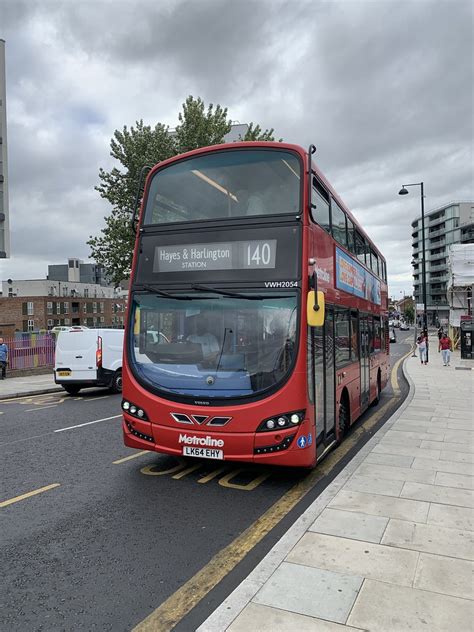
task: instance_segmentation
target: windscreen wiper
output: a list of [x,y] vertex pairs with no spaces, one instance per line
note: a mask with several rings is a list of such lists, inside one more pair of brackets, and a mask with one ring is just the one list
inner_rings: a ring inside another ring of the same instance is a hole
[[194,296],[178,296],[156,288],[150,285],[142,284],[136,289],[141,290],[145,290],[155,295],[176,300],[194,300],[197,298]]
[[272,295],[250,294],[243,294],[238,292],[234,292],[213,288],[209,286],[200,284],[194,284],[190,286],[194,290],[199,290],[217,294],[234,298],[239,298],[249,300],[277,299],[282,298],[286,298],[286,295]]

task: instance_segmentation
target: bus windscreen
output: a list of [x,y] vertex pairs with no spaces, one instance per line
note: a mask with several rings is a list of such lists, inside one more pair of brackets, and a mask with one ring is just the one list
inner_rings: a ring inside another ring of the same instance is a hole
[[157,172],[152,179],[147,200],[144,221],[145,225],[252,216],[300,214],[301,172],[300,161],[294,153],[280,150],[251,150],[219,151],[180,161]]
[[202,292],[195,292],[190,296],[162,297],[151,294],[135,294],[133,306],[133,316],[131,320],[132,344],[130,348],[132,365],[138,378],[148,386],[165,393],[213,399],[254,395],[278,384],[288,375],[296,356],[297,310],[297,296],[294,292],[280,297],[250,294],[237,297],[218,296]]

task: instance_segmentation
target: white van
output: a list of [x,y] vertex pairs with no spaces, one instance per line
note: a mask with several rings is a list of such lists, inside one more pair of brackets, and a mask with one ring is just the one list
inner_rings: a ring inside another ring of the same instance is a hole
[[54,374],[55,382],[60,385],[70,394],[77,394],[82,387],[101,386],[109,387],[114,392],[122,392],[122,360],[124,336],[124,330],[106,329],[73,329],[59,332],[56,345]]

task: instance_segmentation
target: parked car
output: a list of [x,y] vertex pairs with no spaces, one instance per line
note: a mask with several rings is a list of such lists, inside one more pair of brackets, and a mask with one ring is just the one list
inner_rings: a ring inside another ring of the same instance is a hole
[[114,392],[122,392],[122,360],[124,336],[124,330],[108,329],[74,329],[70,327],[69,331],[61,331],[58,336],[56,346],[54,374],[55,383],[59,384],[71,395],[77,394],[81,388],[95,386],[102,386],[110,388]]
[[401,322],[400,325],[400,330],[406,331],[410,329],[409,325],[405,322]]

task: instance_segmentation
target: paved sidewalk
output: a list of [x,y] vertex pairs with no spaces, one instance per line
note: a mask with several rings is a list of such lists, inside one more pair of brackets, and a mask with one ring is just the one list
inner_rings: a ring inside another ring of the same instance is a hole
[[472,362],[460,361],[458,352],[453,353],[451,367],[444,367],[435,343],[431,344],[429,365],[421,365],[417,356],[405,360],[405,372],[410,382],[410,395],[398,410],[298,520],[247,578],[199,628],[199,632],[298,631],[328,632],[366,630],[377,632],[438,631],[470,632],[474,619],[472,575],[474,551],[472,543],[474,525],[473,460],[473,371],[458,369],[471,368]]
[[27,396],[64,390],[61,386],[55,385],[52,369],[50,374],[32,375],[24,377],[18,377],[8,378],[8,372],[6,380],[0,380],[0,400],[23,396]]

